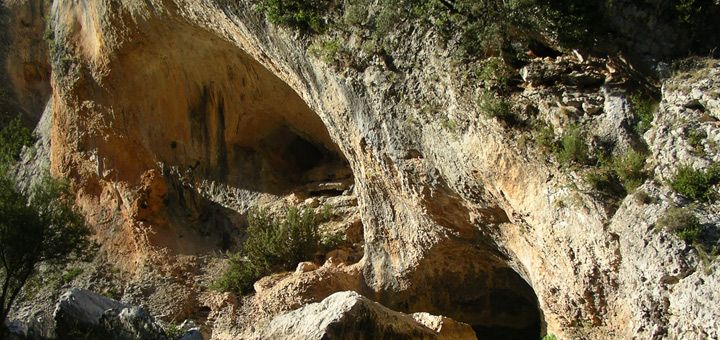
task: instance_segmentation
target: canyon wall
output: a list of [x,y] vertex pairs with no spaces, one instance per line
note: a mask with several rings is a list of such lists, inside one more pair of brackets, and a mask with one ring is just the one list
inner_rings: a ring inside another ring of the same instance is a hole
[[[661,105],[651,129],[645,133],[654,173],[638,190],[658,199],[649,204],[631,194],[609,209],[603,198],[584,185],[580,171],[566,169],[534,142],[538,135],[531,129],[516,129],[482,113],[476,99],[483,89],[433,38],[435,32],[403,23],[387,38],[397,44],[388,57],[370,56],[350,68],[307,51],[325,37],[311,37],[269,23],[249,0],[75,0],[53,2],[51,10],[52,112],[50,159],[53,174],[71,179],[80,206],[110,262],[137,279],[146,267],[160,267],[184,256],[202,256],[233,248],[242,238],[245,215],[251,207],[298,197],[351,195],[356,198],[364,246],[361,260],[346,272],[329,274],[329,288],[311,294],[314,303],[338,290],[354,290],[396,311],[441,314],[472,325],[479,337],[492,334],[526,337],[552,333],[562,338],[669,338],[719,337],[718,312],[713,308],[720,276],[706,266],[697,250],[654,224],[670,206],[687,204],[664,184],[679,163],[691,163],[701,167],[720,160],[716,149],[701,156],[688,152],[683,133],[690,125],[706,130],[709,140],[720,141],[719,66],[715,61],[664,81]],[[632,107],[615,60],[569,55],[552,58],[535,57],[530,65],[558,79],[526,76],[511,101],[523,114],[541,117],[561,133],[572,123],[584,124],[595,135],[611,139],[619,151],[638,143],[630,133]],[[343,42],[348,55],[362,56],[363,32],[330,32]],[[718,225],[717,203],[695,207],[704,224]],[[39,113],[43,86],[22,104]],[[232,338],[242,331],[217,330],[212,336]]]

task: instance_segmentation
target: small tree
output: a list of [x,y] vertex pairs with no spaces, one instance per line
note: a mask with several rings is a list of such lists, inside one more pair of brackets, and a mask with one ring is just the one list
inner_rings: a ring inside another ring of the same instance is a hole
[[12,307],[28,280],[37,273],[40,265],[57,266],[75,258],[85,255],[90,245],[88,238],[89,231],[82,217],[73,208],[68,187],[64,182],[58,181],[46,175],[27,194],[18,189],[9,171],[11,163],[18,159],[21,149],[31,142],[29,131],[16,123],[12,123],[0,132],[0,284],[0,328],[7,318]]

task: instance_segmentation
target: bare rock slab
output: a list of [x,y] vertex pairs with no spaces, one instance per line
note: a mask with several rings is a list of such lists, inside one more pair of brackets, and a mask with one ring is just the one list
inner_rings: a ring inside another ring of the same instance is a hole
[[[256,339],[395,339],[475,339],[475,333],[469,325],[445,318],[428,315],[420,318],[391,310],[355,292],[346,291],[335,293],[318,303],[314,303],[276,317],[259,333]],[[424,320],[437,319],[436,325],[431,328],[427,325],[433,322],[421,323],[416,319]],[[449,327],[442,327],[443,323]]]

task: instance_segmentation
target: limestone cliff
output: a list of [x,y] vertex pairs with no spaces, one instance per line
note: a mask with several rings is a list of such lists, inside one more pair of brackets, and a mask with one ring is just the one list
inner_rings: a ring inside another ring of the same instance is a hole
[[[367,31],[336,29],[314,37],[269,22],[253,0],[77,0],[53,2],[47,16],[51,26],[52,100],[50,163],[53,174],[70,178],[79,204],[103,246],[97,263],[113,266],[121,300],[148,304],[150,311],[169,319],[202,321],[205,334],[217,339],[256,337],[275,315],[322,300],[336,292],[353,290],[397,312],[438,314],[472,325],[478,337],[532,338],[551,333],[561,338],[717,338],[719,334],[717,262],[657,224],[671,207],[691,203],[667,185],[681,163],[703,169],[720,160],[720,63],[707,59],[672,74],[646,77],[619,53],[591,56],[578,51],[535,52],[513,77],[518,81],[508,99],[520,122],[542,121],[559,136],[581,125],[592,151],[609,144],[614,153],[645,147],[649,175],[632,194],[612,200],[583,180],[589,169],[562,166],[558,155],[542,150],[540,131],[488,116],[478,101],[484,84],[435,39],[439,32],[404,21],[385,38],[395,47],[384,55],[366,53]],[[334,222],[342,230],[355,228],[358,247],[329,254],[326,264],[264,278],[255,284],[256,295],[240,298],[206,289],[223,251],[234,248],[243,237],[246,213],[254,206],[277,206],[285,203],[313,206],[332,204],[339,212]],[[12,80],[12,89],[30,89],[17,102],[29,112],[40,113],[44,105],[43,67],[41,62]],[[661,102],[649,129],[640,136],[631,126],[638,114],[629,89],[660,87]],[[650,57],[666,57],[679,42],[654,35],[649,39],[627,40],[624,49],[636,50],[644,66]],[[717,231],[719,205],[711,202],[690,206],[708,232]],[[618,15],[619,32],[635,37],[640,29]],[[329,58],[315,50],[335,40],[343,43]],[[4,4],[8,8],[43,8],[39,0]],[[686,142],[689,130],[705,132],[700,146]],[[710,236],[711,249],[717,249],[717,236]],[[18,66],[9,60],[6,67],[16,73]]]

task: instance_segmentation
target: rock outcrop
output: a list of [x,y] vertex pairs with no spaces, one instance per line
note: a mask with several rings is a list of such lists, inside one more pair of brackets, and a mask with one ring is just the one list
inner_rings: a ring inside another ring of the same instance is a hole
[[168,339],[160,325],[156,323],[152,317],[144,309],[137,307],[128,307],[119,310],[115,309],[108,310],[104,312],[100,320],[100,325],[106,339],[128,340],[137,339],[160,340],[166,340]]
[[310,304],[294,311],[274,317],[267,326],[259,334],[258,339],[406,339],[468,339],[476,336],[469,325],[455,322],[430,315],[412,316],[392,311],[354,292],[338,292],[328,297],[321,302]]
[[[633,89],[649,87],[625,59],[558,52],[558,56],[529,57],[519,74],[514,74],[508,104],[517,115],[517,126],[488,115],[477,101],[486,89],[474,71],[481,63],[458,64],[433,28],[402,20],[386,36],[382,54],[367,54],[370,33],[363,29],[336,29],[314,38],[269,22],[252,1],[156,0],[53,1],[51,14],[53,83],[50,164],[54,174],[70,178],[80,207],[93,227],[107,261],[127,274],[119,286],[127,299],[148,301],[154,315],[202,320],[204,334],[219,339],[300,334],[304,337],[342,336],[361,324],[381,333],[433,338],[448,332],[471,336],[466,324],[479,336],[537,338],[550,332],[561,338],[718,338],[720,313],[712,305],[718,298],[717,262],[656,224],[671,206],[690,206],[703,224],[717,230],[719,203],[693,204],[666,185],[681,163],[703,168],[720,161],[719,63],[713,60],[663,80],[660,108],[643,136],[634,129],[638,109],[631,99]],[[277,273],[256,282],[256,295],[240,298],[208,291],[220,251],[233,250],[244,237],[245,216],[252,207],[286,204],[319,208],[334,204],[340,212],[335,223],[354,245],[303,265],[294,273]],[[647,151],[646,179],[635,194],[609,199],[587,183],[588,165],[564,166],[558,156],[540,146],[541,128],[553,128],[552,141],[579,126],[587,133],[579,137],[593,152],[619,154],[636,149]],[[669,55],[680,36],[664,41],[666,26],[654,21],[633,22],[653,15],[641,9],[618,16],[619,32],[631,36],[646,26],[658,28],[648,40],[635,37],[626,44],[644,56]],[[340,41],[343,53],[336,61],[310,52],[328,41]],[[144,328],[119,313],[108,316],[111,324],[136,335]],[[99,320],[106,306],[103,299],[80,320]],[[702,130],[705,138],[691,146],[686,140],[689,130]],[[334,292],[356,290],[360,295]]]
[[142,308],[127,305],[82,289],[72,289],[61,296],[54,313],[55,325],[54,333],[58,339],[115,339],[119,340],[142,339],[150,339],[164,340],[168,338],[160,325]]
[[83,289],[71,289],[60,297],[54,312],[55,327],[55,331],[58,337],[71,337],[77,334],[82,334],[86,331],[94,329],[98,327],[105,311],[109,310],[126,308],[128,306],[117,301],[104,297]]

